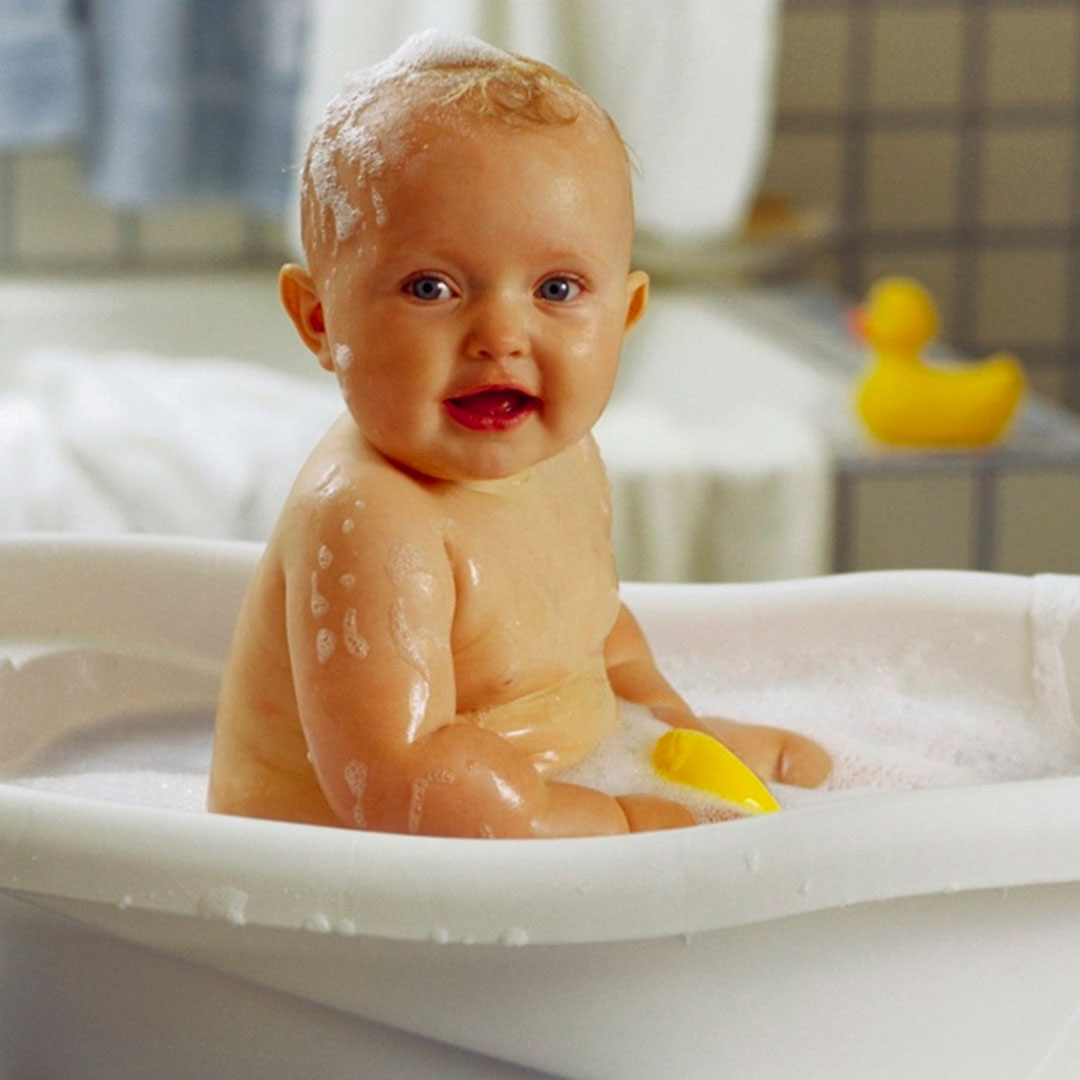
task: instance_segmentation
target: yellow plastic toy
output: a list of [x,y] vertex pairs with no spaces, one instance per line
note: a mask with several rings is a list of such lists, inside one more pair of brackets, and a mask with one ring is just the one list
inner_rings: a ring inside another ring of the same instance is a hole
[[656,772],[664,778],[714,795],[750,814],[762,814],[778,810],[779,806],[767,788],[746,765],[720,742],[703,732],[694,729],[674,728],[658,738],[653,750],[652,761]]
[[931,297],[919,283],[905,278],[885,278],[872,288],[866,306],[856,311],[854,318],[855,330],[871,346],[871,362],[856,389],[856,407],[870,433],[885,444],[950,448],[982,446],[993,442],[1004,433],[1017,408],[1026,381],[1016,357],[1002,352],[978,363],[948,366],[928,366],[921,357],[921,350],[935,335],[938,317]]

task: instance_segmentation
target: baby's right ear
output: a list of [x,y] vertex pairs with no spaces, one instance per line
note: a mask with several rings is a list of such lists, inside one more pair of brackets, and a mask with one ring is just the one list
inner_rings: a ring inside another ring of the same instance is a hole
[[321,366],[327,370],[333,370],[333,361],[327,338],[322,304],[317,295],[311,273],[300,265],[290,263],[282,267],[279,276],[279,292],[282,303],[306,346],[316,355]]

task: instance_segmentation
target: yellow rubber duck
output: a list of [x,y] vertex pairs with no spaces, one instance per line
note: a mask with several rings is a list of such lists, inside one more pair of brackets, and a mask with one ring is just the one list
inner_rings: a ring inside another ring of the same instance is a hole
[[699,730],[673,727],[658,739],[652,751],[652,764],[658,774],[668,780],[706,792],[727,802],[746,815],[775,812],[779,807],[773,796],[752,770],[718,740]]
[[937,311],[927,291],[918,282],[905,278],[885,278],[872,287],[867,304],[854,314],[855,329],[871,346],[871,362],[856,388],[856,406],[868,430],[880,441],[894,445],[954,448],[987,445],[1000,437],[1012,419],[1024,389],[1024,374],[1016,357],[1006,353],[995,354],[984,361],[948,367],[927,365],[920,356],[922,348],[933,339],[937,328]]

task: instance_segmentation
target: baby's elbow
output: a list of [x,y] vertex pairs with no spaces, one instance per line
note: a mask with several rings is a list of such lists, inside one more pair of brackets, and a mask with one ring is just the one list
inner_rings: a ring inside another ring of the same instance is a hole
[[499,736],[467,724],[454,723],[438,729],[409,747],[399,760],[371,772],[360,770],[348,786],[350,799],[355,798],[357,825],[382,831],[446,837],[525,837],[533,834],[532,821],[538,804],[542,803],[544,784],[528,759]]

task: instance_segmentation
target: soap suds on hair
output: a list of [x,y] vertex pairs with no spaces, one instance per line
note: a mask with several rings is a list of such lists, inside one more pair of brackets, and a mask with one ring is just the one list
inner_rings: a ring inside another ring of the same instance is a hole
[[408,38],[396,52],[376,65],[349,75],[341,92],[328,105],[312,139],[305,169],[317,205],[328,209],[333,220],[335,241],[338,245],[352,236],[365,220],[362,211],[351,202],[347,186],[340,173],[341,161],[352,167],[357,187],[368,194],[376,226],[386,223],[385,202],[373,182],[387,170],[387,156],[379,135],[396,125],[386,123],[387,115],[373,115],[371,124],[362,121],[388,84],[414,82],[421,73],[435,69],[502,64],[513,59],[509,54],[478,39],[433,28]]

